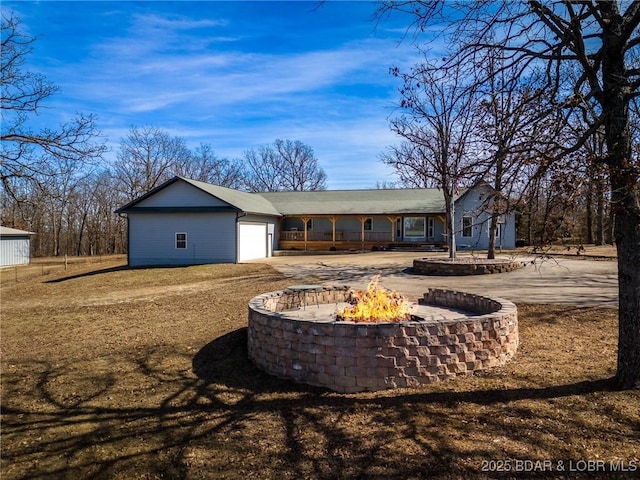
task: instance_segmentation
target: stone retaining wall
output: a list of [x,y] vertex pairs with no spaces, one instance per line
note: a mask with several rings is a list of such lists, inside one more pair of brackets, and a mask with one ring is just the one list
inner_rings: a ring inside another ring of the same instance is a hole
[[481,259],[470,261],[451,261],[447,259],[435,259],[423,258],[414,260],[412,271],[417,274],[439,276],[462,276],[501,273],[506,273],[524,267],[526,262],[507,260],[485,260]]
[[[510,302],[460,292],[432,289],[424,295],[420,303],[452,306],[473,312],[480,315],[445,321],[418,320],[398,323],[357,323],[327,320],[323,322],[296,319],[287,316],[286,309],[299,307],[299,298],[283,291],[267,293],[253,298],[249,304],[248,333],[248,356],[258,367],[275,376],[345,393],[401,387],[413,387],[504,364],[515,355],[519,342],[516,306]],[[328,287],[319,292],[318,303],[335,303],[347,300],[351,291],[346,287]]]

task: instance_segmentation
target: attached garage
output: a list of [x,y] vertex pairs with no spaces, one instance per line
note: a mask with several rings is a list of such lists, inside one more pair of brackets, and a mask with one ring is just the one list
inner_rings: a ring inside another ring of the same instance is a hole
[[280,215],[270,203],[259,195],[230,189],[180,177],[175,177],[152,191],[117,210],[116,213],[128,215],[128,262],[130,266],[171,265],[184,265],[214,263],[235,263],[270,256],[274,247],[268,243],[273,241],[276,224]]

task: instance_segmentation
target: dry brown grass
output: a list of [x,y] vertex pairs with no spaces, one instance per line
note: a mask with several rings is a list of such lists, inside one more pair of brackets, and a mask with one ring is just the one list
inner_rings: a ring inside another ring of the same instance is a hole
[[[609,379],[614,374],[616,349],[616,312],[604,309],[520,305],[521,345],[516,361],[501,369],[419,389],[342,395],[274,379],[254,368],[245,356],[247,301],[258,293],[279,289],[290,283],[273,269],[262,265],[214,265],[182,268],[124,269],[122,260],[78,267],[75,271],[2,285],[2,479],[52,478],[185,479],[418,478],[494,478],[496,472],[483,472],[489,461],[520,460],[553,461],[553,471],[509,473],[501,478],[561,477],[555,468],[559,460],[622,462],[628,467],[640,459],[640,393],[611,391]],[[585,472],[585,478],[611,476],[601,472]]]
[[[542,251],[549,254],[556,255],[574,257],[579,256],[583,258],[606,259],[616,260],[617,254],[617,248],[613,245],[606,245],[598,246],[590,244],[567,243],[565,244],[555,244],[543,247]],[[532,250],[531,246],[523,249],[526,253],[530,253]],[[578,253],[579,246],[583,249]]]

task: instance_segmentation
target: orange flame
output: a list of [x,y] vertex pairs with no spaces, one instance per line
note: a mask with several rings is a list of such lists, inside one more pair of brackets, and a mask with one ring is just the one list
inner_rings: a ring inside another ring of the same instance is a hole
[[396,292],[388,290],[384,288],[378,288],[378,284],[380,277],[379,273],[368,285],[366,291],[356,291],[352,293],[352,306],[343,308],[337,315],[338,320],[357,322],[399,322],[411,319],[410,305],[405,301],[403,297]]

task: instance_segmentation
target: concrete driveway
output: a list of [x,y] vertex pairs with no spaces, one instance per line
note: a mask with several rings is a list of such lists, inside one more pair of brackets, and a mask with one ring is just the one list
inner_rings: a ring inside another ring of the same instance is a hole
[[516,259],[529,262],[526,267],[509,273],[458,277],[443,277],[414,275],[409,270],[414,259],[427,256],[421,253],[391,252],[373,252],[367,253],[332,255],[284,256],[257,260],[252,262],[269,264],[292,279],[292,283],[309,282],[328,285],[346,285],[363,289],[376,274],[381,273],[381,284],[406,296],[414,301],[430,288],[447,288],[507,299],[515,303],[548,303],[587,306],[618,307],[617,262],[573,259],[564,257],[547,259],[531,257],[520,257]]

